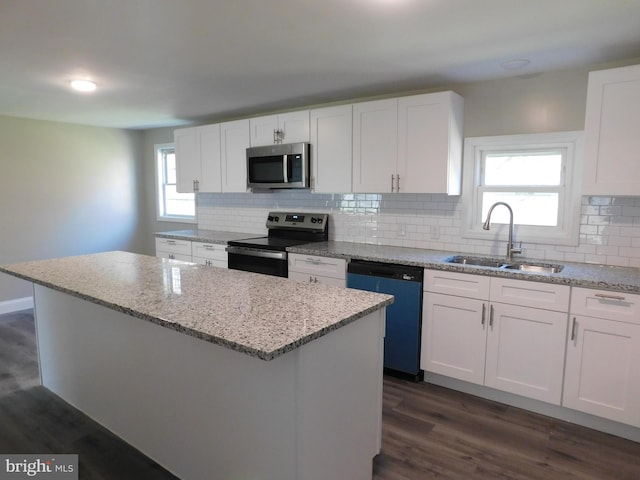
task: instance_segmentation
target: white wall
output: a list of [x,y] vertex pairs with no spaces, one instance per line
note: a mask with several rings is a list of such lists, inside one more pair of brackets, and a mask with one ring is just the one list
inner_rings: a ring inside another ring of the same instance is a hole
[[[144,250],[144,239],[149,235],[137,225],[139,219],[147,215],[140,203],[139,193],[146,188],[141,168],[142,132],[92,127],[0,116],[0,264],[119,249],[140,252]],[[31,285],[0,273],[0,302],[31,295]]]

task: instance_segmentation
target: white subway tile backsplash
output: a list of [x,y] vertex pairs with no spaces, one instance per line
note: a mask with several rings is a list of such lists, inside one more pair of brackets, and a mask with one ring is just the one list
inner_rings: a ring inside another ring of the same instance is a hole
[[[331,240],[443,250],[482,255],[504,255],[506,241],[490,241],[461,238],[463,202],[460,197],[449,197],[445,195],[413,194],[318,194],[295,190],[260,194],[242,193],[224,194],[198,193],[198,228],[225,231],[237,231],[261,235],[266,233],[265,223],[268,212],[272,210],[300,210],[330,214],[329,234]],[[580,215],[580,243],[576,246],[557,246],[550,244],[523,244],[526,257],[549,261],[572,261],[611,265],[640,266],[640,197],[593,197],[583,197]]]

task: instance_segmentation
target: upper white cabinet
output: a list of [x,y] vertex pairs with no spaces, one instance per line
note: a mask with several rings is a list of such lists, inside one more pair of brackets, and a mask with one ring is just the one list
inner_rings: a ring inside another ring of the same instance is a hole
[[246,150],[250,145],[250,132],[248,119],[233,121],[220,124],[221,158],[221,192],[247,192]]
[[395,191],[395,181],[397,157],[397,146],[398,98],[353,104],[353,192],[362,192],[382,193]]
[[640,161],[637,154],[640,149],[640,137],[638,127],[640,123],[640,65],[591,72],[589,76],[585,126],[585,154],[583,194],[594,195],[640,195]]
[[176,156],[176,163],[177,191],[181,193],[204,192],[221,192],[220,130],[218,125],[206,125],[208,126],[195,127],[175,130],[174,137]]
[[453,195],[460,195],[461,182],[463,98],[453,92],[442,92],[361,103],[353,106],[354,121],[353,144],[353,192],[443,193]]
[[286,113],[253,118],[250,118],[251,146],[255,146],[270,145],[276,143],[289,143],[308,142],[310,122],[309,111],[298,111]]
[[201,177],[200,158],[199,159],[197,140],[197,127],[174,130],[174,140],[176,160],[176,188],[179,193],[192,193],[197,190],[196,183]]
[[352,184],[352,133],[353,109],[352,104],[311,110],[310,115],[310,141],[312,145],[311,162],[311,184],[313,192],[322,193],[340,193],[351,192]]
[[461,175],[463,136],[463,98],[451,91],[400,98],[398,106],[398,158],[397,169],[399,192],[432,193],[459,195],[461,188]]
[[459,196],[461,184],[463,98],[449,91],[293,112],[239,120],[213,125],[175,130],[174,134],[176,147],[178,192],[246,192],[246,148],[277,143],[311,142],[311,188],[316,193],[388,193],[441,193]]

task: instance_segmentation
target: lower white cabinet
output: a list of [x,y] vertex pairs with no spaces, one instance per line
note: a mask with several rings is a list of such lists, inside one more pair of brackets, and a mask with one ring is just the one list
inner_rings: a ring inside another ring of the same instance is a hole
[[192,258],[191,245],[190,241],[162,238],[156,238],[156,255],[157,257],[173,259],[187,261],[191,261]]
[[226,245],[184,240],[156,237],[156,257],[168,258],[224,268],[228,268]]
[[317,283],[345,287],[346,285],[346,260],[337,258],[307,255],[290,253],[288,256],[288,278],[294,281],[302,283]]
[[566,368],[564,387],[563,406],[640,428],[640,295],[594,290],[574,287],[572,295],[569,338],[567,343]]
[[[421,367],[426,371],[559,405],[561,403],[564,359],[567,329],[567,316],[570,288],[566,286],[465,274],[445,271],[425,270],[425,289],[423,305],[423,322]],[[530,305],[543,305],[545,308],[535,308]],[[451,292],[464,292],[462,297]]]
[[226,246],[221,244],[215,244],[199,242],[192,242],[192,261],[196,263],[223,268],[228,268],[228,256],[226,250]]

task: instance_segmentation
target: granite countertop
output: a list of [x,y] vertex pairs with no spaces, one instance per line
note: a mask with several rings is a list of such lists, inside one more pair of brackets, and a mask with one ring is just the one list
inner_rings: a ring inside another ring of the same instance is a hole
[[[640,269],[567,262],[551,262],[563,265],[562,271],[558,273],[540,273],[449,263],[446,259],[459,253],[455,252],[343,242],[328,241],[301,245],[287,248],[288,252],[353,260],[363,260],[417,266],[426,268],[525,280],[567,285],[577,287],[593,288],[638,294],[640,294]],[[513,262],[528,262],[526,258],[515,256]],[[550,263],[530,258],[530,263]],[[470,254],[461,254],[468,257],[478,256]],[[495,257],[503,261],[505,257]]]
[[[640,294],[640,269],[580,263],[562,262],[548,262],[516,256],[514,262],[555,263],[563,265],[562,272],[549,274],[449,263],[444,260],[454,255],[479,256],[472,254],[462,254],[457,252],[346,242],[329,241],[306,244],[288,248],[287,252],[355,260],[364,260],[415,266],[427,268],[534,281]],[[214,243],[223,243],[240,238],[248,238],[256,234],[234,234],[230,232],[217,232],[205,230],[185,230],[155,234],[167,238],[190,239]],[[494,257],[501,260],[505,257]]]
[[322,336],[393,302],[393,296],[323,285],[297,283],[284,278],[205,266],[125,252],[110,252],[0,266],[0,271],[159,325],[265,360],[270,360]]
[[201,229],[187,229],[183,230],[162,232],[156,232],[154,236],[161,238],[175,239],[201,242],[226,245],[230,241],[261,236],[258,234],[209,230]]

